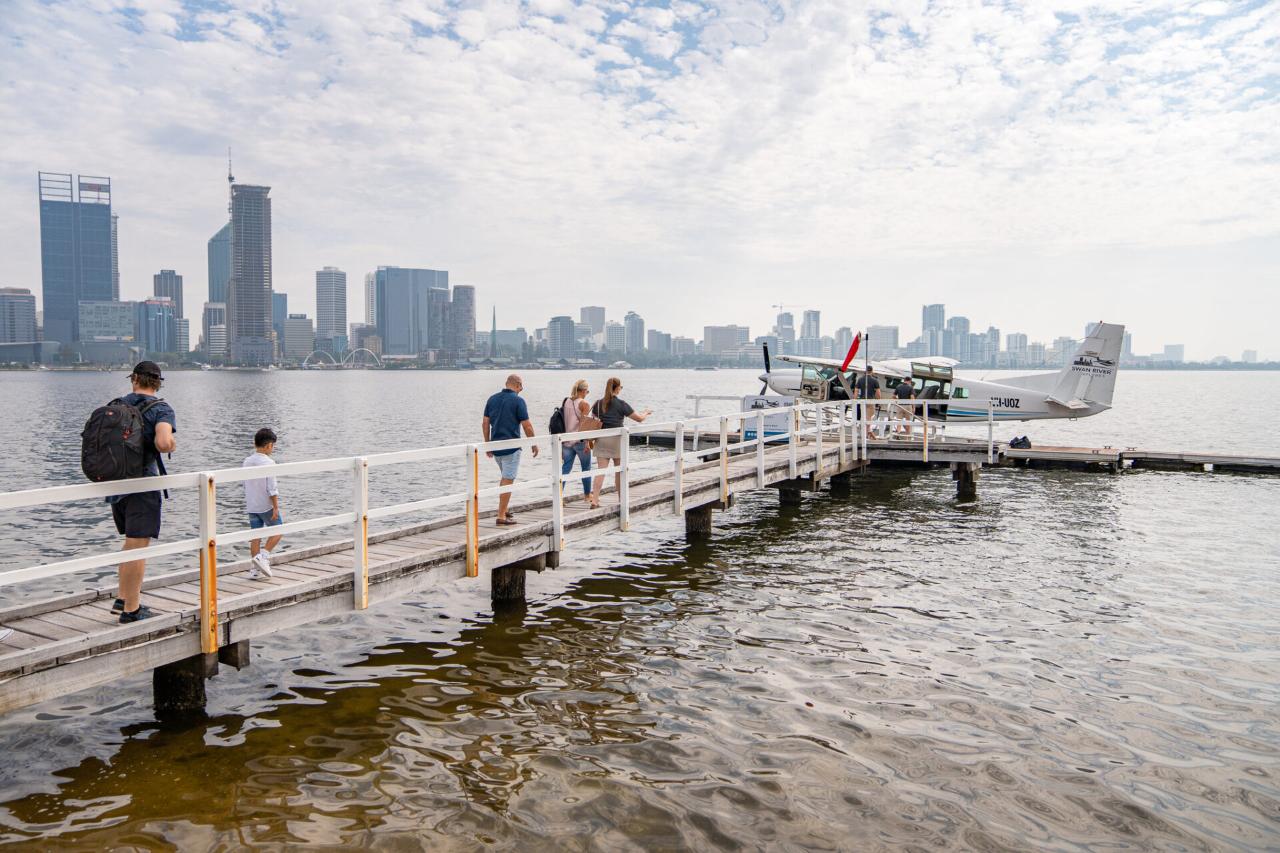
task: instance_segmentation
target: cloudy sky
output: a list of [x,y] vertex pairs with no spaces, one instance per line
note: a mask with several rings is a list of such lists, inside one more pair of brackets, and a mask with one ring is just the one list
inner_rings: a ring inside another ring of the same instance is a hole
[[483,315],[497,302],[500,326],[538,326],[585,303],[639,311],[653,327],[698,337],[703,323],[738,322],[765,333],[777,303],[823,310],[824,327],[900,324],[907,339],[919,332],[921,302],[942,301],[974,322],[1049,340],[1098,318],[1130,325],[1138,353],[1183,341],[1191,357],[1238,356],[1245,346],[1280,359],[1280,3],[964,2],[528,0],[524,2],[256,0],[218,2],[3,0],[0,21],[0,246],[0,285],[40,288],[36,170],[110,175],[121,220],[122,291],[127,299],[149,293],[151,273],[169,266],[184,274],[189,306],[206,298],[205,242],[226,218],[226,146],[233,147],[237,180],[273,186],[276,289],[288,292],[293,310],[313,310],[315,269],[336,264],[350,274],[350,320],[362,320],[359,283],[378,264],[448,268],[453,283],[477,285]]

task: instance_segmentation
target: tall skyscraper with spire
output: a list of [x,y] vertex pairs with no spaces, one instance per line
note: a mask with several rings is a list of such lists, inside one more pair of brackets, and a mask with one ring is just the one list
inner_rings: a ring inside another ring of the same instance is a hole
[[232,360],[242,364],[258,365],[269,364],[273,359],[272,330],[272,256],[270,187],[231,183],[231,275],[228,288],[227,314],[229,346]]

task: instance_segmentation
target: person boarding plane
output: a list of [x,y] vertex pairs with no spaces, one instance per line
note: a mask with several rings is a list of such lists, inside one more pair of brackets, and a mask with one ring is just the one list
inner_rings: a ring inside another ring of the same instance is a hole
[[954,376],[955,359],[939,357],[907,358],[851,363],[859,343],[856,339],[845,361],[789,355],[777,356],[781,361],[799,366],[794,369],[772,370],[768,349],[764,350],[765,372],[759,377],[766,387],[778,394],[816,402],[854,398],[853,385],[869,366],[891,392],[902,382],[911,382],[917,399],[940,400],[938,404],[928,404],[930,419],[954,423],[987,421],[989,405],[996,421],[1020,421],[1087,417],[1110,409],[1124,332],[1121,324],[1097,323],[1068,364],[1057,372],[1044,372],[989,381]]

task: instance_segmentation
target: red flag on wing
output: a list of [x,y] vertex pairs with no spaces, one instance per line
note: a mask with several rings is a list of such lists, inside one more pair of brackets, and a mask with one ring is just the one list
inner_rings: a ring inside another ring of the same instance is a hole
[[855,337],[841,366],[840,371],[844,372],[855,356],[860,346],[861,333],[858,333]]

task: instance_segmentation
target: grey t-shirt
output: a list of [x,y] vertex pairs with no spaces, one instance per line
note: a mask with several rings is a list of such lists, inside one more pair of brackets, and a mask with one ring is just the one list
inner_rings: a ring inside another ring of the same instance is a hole
[[625,419],[634,413],[633,407],[622,399],[615,397],[607,410],[602,410],[603,399],[596,401],[592,409],[592,413],[601,420],[603,429],[620,428],[623,424]]

